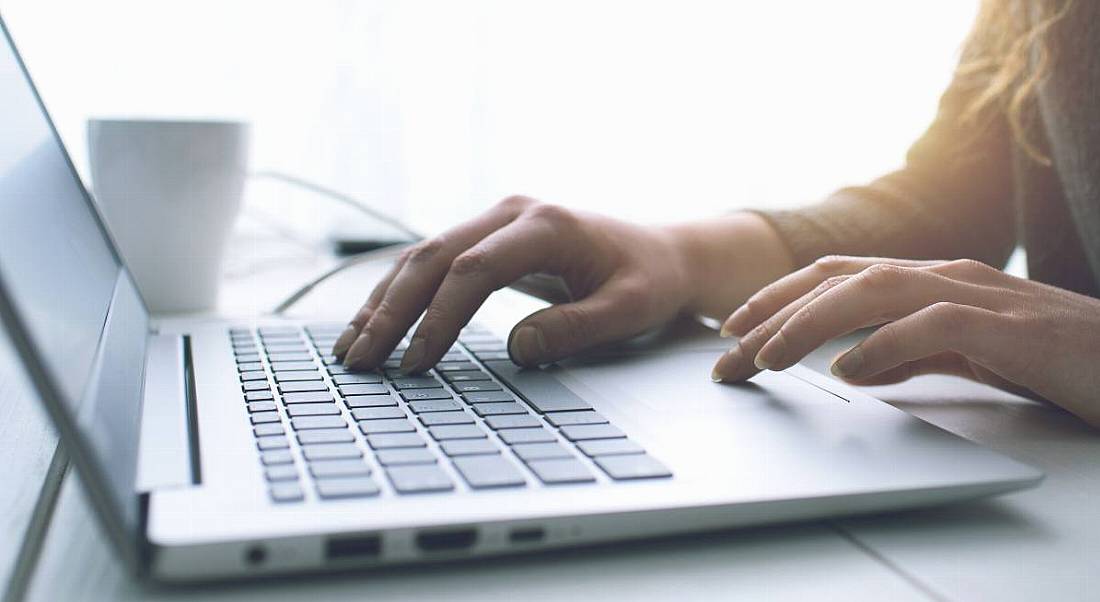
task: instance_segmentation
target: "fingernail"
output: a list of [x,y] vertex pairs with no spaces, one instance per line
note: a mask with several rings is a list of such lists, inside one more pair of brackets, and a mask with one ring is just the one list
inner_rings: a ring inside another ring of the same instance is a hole
[[547,350],[545,340],[540,329],[533,326],[522,326],[512,335],[510,354],[522,365],[533,365],[546,356]]
[[778,364],[783,358],[786,352],[786,344],[781,330],[759,351],[754,360],[754,364],[758,369],[763,370],[770,369]]
[[355,339],[358,330],[354,324],[349,324],[345,330],[343,331],[334,344],[332,351],[333,355],[340,356],[347,352],[351,344]]
[[711,378],[713,382],[723,382],[731,370],[720,370],[721,366],[731,366],[733,373],[740,372],[741,364],[743,360],[743,353],[740,344],[737,344],[728,351],[723,358],[718,361],[712,371]]
[[400,367],[402,372],[406,374],[412,373],[419,368],[419,365],[423,358],[425,345],[425,337],[419,336],[415,336],[410,342],[408,347],[404,353]]
[[[352,345],[348,355],[343,362],[345,366],[351,368],[356,368],[365,367],[360,364],[369,357],[373,346],[373,341],[369,333],[363,331]],[[350,353],[354,350],[354,354]]]
[[836,376],[843,378],[852,378],[858,374],[863,365],[863,354],[860,347],[856,346],[835,360],[830,369],[831,373]]
[[747,316],[747,310],[744,304],[735,311],[729,317],[723,325],[720,331],[720,336],[724,338],[730,337],[743,331],[743,327],[740,323],[745,320]]

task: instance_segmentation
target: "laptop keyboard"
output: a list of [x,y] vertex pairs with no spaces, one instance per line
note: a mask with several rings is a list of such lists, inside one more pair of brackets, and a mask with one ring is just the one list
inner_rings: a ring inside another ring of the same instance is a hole
[[435,368],[421,375],[402,375],[398,369],[406,344],[402,342],[378,372],[352,373],[329,353],[344,324],[228,329],[261,466],[273,501],[291,503],[313,498],[324,500],[372,497],[388,493],[403,495],[537,486],[579,485],[671,477],[671,472],[619,429],[547,373],[520,370],[509,361],[504,342],[477,326],[469,326]]

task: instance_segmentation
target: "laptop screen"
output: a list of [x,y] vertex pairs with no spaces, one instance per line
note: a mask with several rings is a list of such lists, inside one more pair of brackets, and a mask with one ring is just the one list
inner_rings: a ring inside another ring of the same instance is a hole
[[0,187],[0,316],[11,341],[15,344],[82,475],[100,509],[116,527],[135,528],[138,516],[134,484],[147,314],[93,206],[31,84],[3,26],[4,35],[0,45]]

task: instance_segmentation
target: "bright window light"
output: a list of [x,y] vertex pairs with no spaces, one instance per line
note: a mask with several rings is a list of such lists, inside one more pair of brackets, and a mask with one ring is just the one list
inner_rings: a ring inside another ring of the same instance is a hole
[[[905,2],[858,0],[762,2],[725,1],[475,0],[276,3],[193,0],[186,2],[5,0],[0,7],[79,163],[84,163],[84,120],[92,115],[223,116],[248,118],[254,125],[254,166],[295,173],[361,195],[431,232],[470,216],[506,194],[519,193],[648,222],[693,218],[745,207],[789,207],[817,200],[839,186],[862,182],[901,165],[905,149],[928,125],[976,9],[976,0]],[[302,220],[317,219],[307,207],[296,214]]]

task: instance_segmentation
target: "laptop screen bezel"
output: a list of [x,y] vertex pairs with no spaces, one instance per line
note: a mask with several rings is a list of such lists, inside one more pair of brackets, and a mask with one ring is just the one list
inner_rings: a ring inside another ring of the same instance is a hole
[[[147,543],[144,532],[145,517],[142,497],[132,488],[128,495],[113,495],[103,466],[99,464],[95,448],[84,435],[66,403],[59,387],[48,369],[41,349],[35,344],[5,283],[0,278],[0,321],[11,344],[22,360],[25,371],[57,429],[68,456],[78,472],[86,492],[102,525],[122,559],[134,572],[144,573],[147,561]],[[119,286],[131,288],[140,305],[142,315],[134,317],[147,321],[148,315],[144,301],[135,287],[115,242],[88,190],[84,185],[32,79],[5,20],[0,14],[0,30],[17,63],[24,81],[31,93],[56,145],[60,150],[84,201],[88,204],[118,266],[116,285],[105,321],[128,318],[117,314]],[[101,331],[97,358],[103,353],[102,345],[108,331]],[[134,469],[129,479],[132,485],[136,478],[137,454],[131,464]],[[140,427],[134,430],[135,450]],[[144,356],[136,359],[144,366]],[[135,417],[135,423],[140,425],[140,415]],[[117,499],[127,503],[121,508]],[[138,414],[141,408],[139,391]]]

